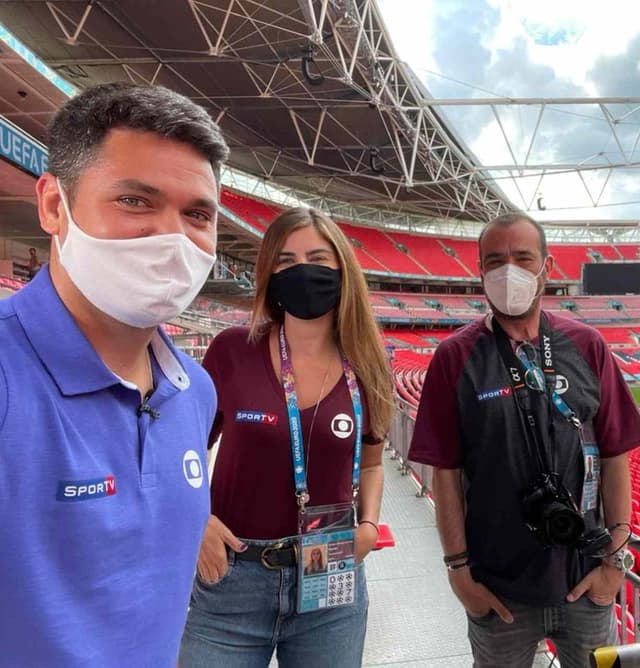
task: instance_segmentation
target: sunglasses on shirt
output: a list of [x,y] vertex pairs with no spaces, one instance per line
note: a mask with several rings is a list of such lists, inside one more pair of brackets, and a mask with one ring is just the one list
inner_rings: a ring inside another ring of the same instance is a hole
[[540,392],[545,392],[546,388],[546,382],[544,374],[542,370],[537,363],[537,349],[530,343],[525,342],[518,345],[515,350],[516,355],[522,362],[525,368],[524,381],[527,387],[532,390]]

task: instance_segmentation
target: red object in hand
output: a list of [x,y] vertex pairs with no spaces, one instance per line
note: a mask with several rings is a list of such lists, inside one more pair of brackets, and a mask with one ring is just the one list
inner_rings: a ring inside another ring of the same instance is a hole
[[373,549],[377,550],[389,547],[395,547],[395,540],[388,524],[380,522],[378,525],[379,532],[377,541]]

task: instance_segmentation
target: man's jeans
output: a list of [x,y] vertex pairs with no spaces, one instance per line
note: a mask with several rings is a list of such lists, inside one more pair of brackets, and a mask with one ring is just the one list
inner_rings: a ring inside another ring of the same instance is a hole
[[505,600],[505,604],[515,618],[512,624],[505,624],[493,610],[486,617],[476,618],[468,615],[468,631],[474,658],[474,668],[531,668],[539,641],[548,638],[555,644],[562,668],[585,668],[589,666],[589,652],[597,647],[616,644],[617,631],[613,605],[597,606],[584,594],[578,601],[556,607],[540,608]]
[[[295,567],[269,571],[259,563],[236,560],[232,551],[229,557],[229,570],[222,580],[214,584],[206,584],[197,575],[192,594],[189,613],[181,647],[179,663],[180,668],[267,668],[275,648],[280,668],[360,668],[366,631],[368,598],[363,564],[358,568],[357,601],[354,605],[300,614],[296,614],[297,575]],[[261,544],[261,541],[244,541]]]

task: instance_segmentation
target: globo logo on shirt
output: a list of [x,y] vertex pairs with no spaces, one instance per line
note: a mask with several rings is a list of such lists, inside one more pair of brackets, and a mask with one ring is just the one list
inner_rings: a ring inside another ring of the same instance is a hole
[[197,452],[193,450],[187,450],[183,457],[183,472],[186,480],[190,486],[197,489],[202,486],[204,478],[204,473],[200,458]]
[[560,395],[565,393],[569,388],[569,383],[567,378],[563,375],[557,374],[556,376],[554,389],[556,394]]
[[337,438],[344,439],[348,438],[353,432],[354,425],[353,420],[349,415],[342,413],[334,417],[331,422],[331,429],[333,433]]

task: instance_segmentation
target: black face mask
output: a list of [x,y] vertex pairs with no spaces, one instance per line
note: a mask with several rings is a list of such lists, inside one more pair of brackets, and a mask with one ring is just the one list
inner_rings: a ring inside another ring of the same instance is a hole
[[290,267],[272,275],[268,287],[268,297],[291,315],[299,319],[309,320],[321,317],[336,307],[340,299],[341,287],[341,274],[339,270],[320,265],[301,263]]

